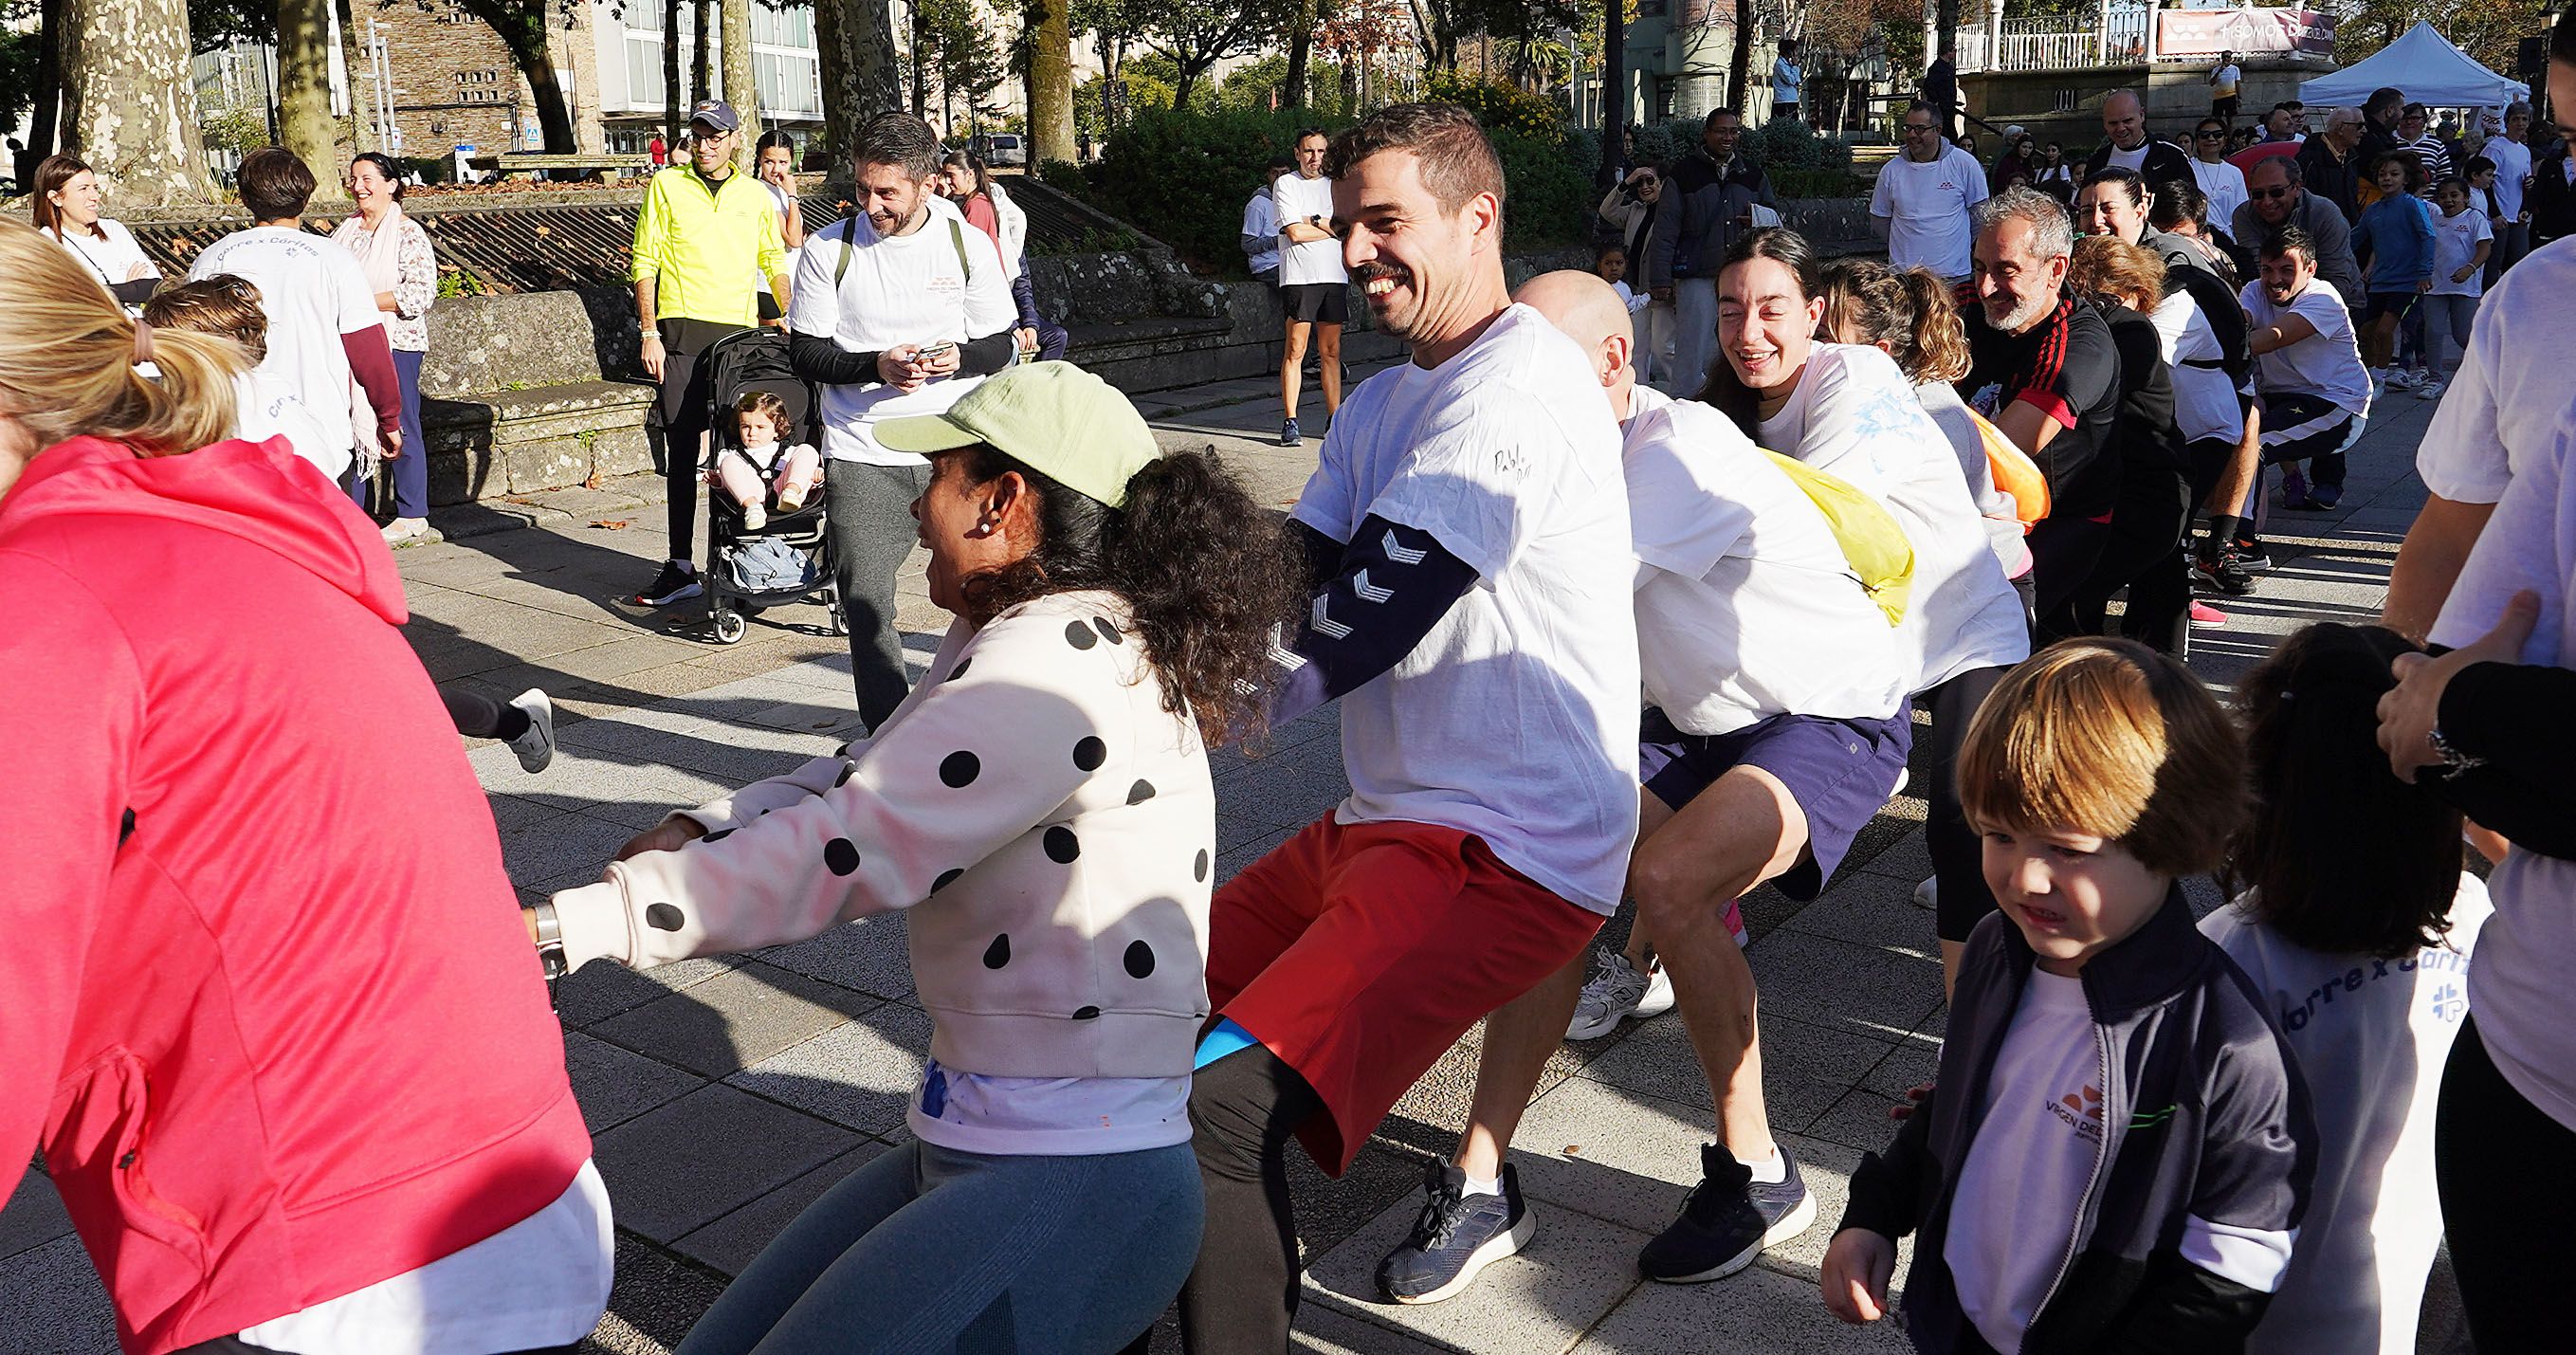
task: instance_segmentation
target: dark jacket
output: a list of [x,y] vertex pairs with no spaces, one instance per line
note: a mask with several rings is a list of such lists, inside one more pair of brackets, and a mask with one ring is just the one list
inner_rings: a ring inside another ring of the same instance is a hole
[[[2186,1228],[2213,1223],[2277,1235],[2294,1231],[2305,1211],[2318,1143],[2306,1088],[2265,1004],[2236,965],[2199,933],[2178,888],[2140,930],[2089,960],[2080,976],[2096,1025],[2104,1100],[2101,1162],[2084,1207],[2084,1248],[2073,1250],[2074,1219],[2058,1284],[2042,1303],[2020,1347],[2028,1355],[2074,1352],[2160,1353],[2238,1350],[2269,1302],[2269,1293],[2186,1260]],[[1914,1111],[1886,1153],[1866,1156],[1854,1174],[1842,1228],[1862,1227],[1891,1238],[1918,1234],[1902,1307],[1914,1348],[1935,1355],[1984,1347],[1961,1304],[1943,1248],[1955,1206],[1957,1178],[1979,1126],[1991,1073],[2036,959],[2007,917],[1988,916],[1972,933],[1962,957],[1936,1088]]]
[[[2138,170],[2151,193],[2165,183],[2176,180],[2188,183],[2197,183],[2190,166],[2190,155],[2182,148],[2168,141],[2151,140],[2148,145],[2145,160]],[[2112,147],[2107,141],[2096,147],[2084,164],[2083,177],[2088,178],[2109,164]]]
[[1779,207],[1766,174],[1739,150],[1723,172],[1703,147],[1677,161],[1666,177],[1651,236],[1645,281],[1648,288],[1669,287],[1678,278],[1714,276],[1727,249],[1746,228],[1743,223],[1753,203]]
[[2360,169],[2369,162],[2365,150],[2359,147],[2340,162],[2334,156],[2323,134],[2310,136],[2301,146],[2293,158],[2301,170],[2306,191],[2311,195],[2321,197],[2336,207],[2348,226],[2358,220],[2360,207],[2358,197]]
[[2576,187],[2571,187],[2565,174],[2570,151],[2563,149],[2535,164],[2532,183],[2525,197],[2526,210],[2531,214],[2530,230],[2533,248],[2553,240],[2576,235]]
[[2532,710],[2567,709],[2576,698],[2576,671],[2551,666],[2488,662],[2469,665],[2455,674],[2442,693],[2437,723],[2447,742],[2460,753],[2479,760],[2479,765],[2447,775],[2418,774],[2442,799],[2526,851],[2561,859],[2576,859],[2576,794],[2562,773],[2576,755],[2576,728],[2563,721],[2528,719]]
[[2232,269],[2211,259],[2187,240],[2148,228],[2137,243],[2160,256],[2166,264],[2165,291],[2188,290],[2225,353],[2222,367],[2232,382],[2241,386],[2251,374],[2248,321],[2238,299],[2242,283]]

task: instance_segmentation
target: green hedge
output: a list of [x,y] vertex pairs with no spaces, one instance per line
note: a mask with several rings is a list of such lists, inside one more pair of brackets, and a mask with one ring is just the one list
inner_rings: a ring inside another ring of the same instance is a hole
[[[1088,198],[1096,205],[1168,243],[1199,268],[1239,276],[1245,264],[1239,245],[1242,206],[1263,181],[1263,169],[1271,155],[1292,150],[1294,134],[1312,115],[1262,110],[1230,110],[1208,113],[1167,110],[1139,110],[1128,127],[1108,140],[1101,161],[1087,170]],[[1594,199],[1588,185],[1588,166],[1571,163],[1561,130],[1553,138],[1509,129],[1491,134],[1506,177],[1506,243],[1515,249],[1557,244],[1581,239]]]
[[[1859,190],[1850,172],[1851,146],[1837,138],[1821,136],[1801,121],[1775,120],[1747,130],[1741,144],[1743,152],[1764,168],[1782,199],[1846,197]],[[1700,147],[1702,121],[1685,117],[1637,127],[1637,155],[1640,162],[1667,165]]]

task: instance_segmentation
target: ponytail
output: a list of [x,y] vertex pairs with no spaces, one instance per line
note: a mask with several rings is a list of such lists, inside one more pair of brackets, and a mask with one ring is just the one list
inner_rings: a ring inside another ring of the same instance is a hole
[[1884,347],[1911,383],[1954,382],[1966,374],[1970,362],[1965,331],[1948,286],[1936,275],[1921,267],[1900,270],[1882,262],[1846,259],[1826,264],[1821,273],[1828,328],[1854,342]]
[[965,597],[971,611],[988,617],[1021,602],[1065,590],[1104,589],[1123,597],[1164,690],[1165,710],[1193,715],[1209,746],[1254,739],[1262,732],[1264,700],[1257,692],[1267,674],[1274,627],[1291,620],[1305,601],[1284,532],[1210,451],[1167,453],[1129,478],[1124,508],[1110,508],[987,446],[969,450],[965,472],[976,485],[1016,471],[1038,496],[1039,545],[1027,558],[964,582]]
[[52,240],[23,224],[0,219],[0,410],[29,430],[39,448],[85,434],[123,443],[146,456],[176,455],[230,437],[236,421],[233,379],[250,366],[239,346],[224,338],[176,330],[153,330],[149,356],[159,379],[146,376],[138,363],[136,325],[107,291]]

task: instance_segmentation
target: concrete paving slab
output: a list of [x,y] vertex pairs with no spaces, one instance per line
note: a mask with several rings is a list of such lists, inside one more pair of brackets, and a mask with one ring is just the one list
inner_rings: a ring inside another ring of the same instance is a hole
[[770,964],[888,1000],[907,998],[915,991],[910,969],[905,917],[898,912],[835,926],[806,941],[764,950],[756,957]]
[[1911,896],[1916,881],[1863,871],[1845,871],[1820,898],[1802,908],[1783,924],[1787,929],[1904,953],[1938,962],[1939,956],[1932,911],[1914,907]]
[[1403,1307],[1382,1302],[1373,1281],[1378,1261],[1409,1233],[1419,1206],[1403,1200],[1311,1265],[1304,1282],[1305,1303],[1465,1350],[1564,1351],[1637,1285],[1632,1257],[1648,1235],[1588,1216],[1566,1211],[1553,1227],[1542,1230],[1523,1253],[1488,1267],[1467,1295],[1438,1305]]
[[113,1311],[103,1285],[76,1235],[64,1235],[0,1261],[0,1293],[9,1299],[0,1305],[0,1349],[15,1355],[118,1355]]
[[22,1178],[17,1189],[0,1208],[0,1261],[72,1233],[72,1222],[63,1207],[58,1191],[44,1174],[31,1168]]
[[591,1033],[620,1046],[709,1077],[724,1078],[879,1006],[878,999],[756,961],[743,961],[739,966],[590,1026]]
[[[1847,1024],[1819,1024],[1786,1015],[1804,1009],[1764,991],[1762,1012],[1763,1089],[1769,1116],[1776,1129],[1799,1130],[1819,1116],[1893,1050],[1895,1033]],[[1681,1017],[1675,1014],[1629,1024],[1625,1037],[1583,1066],[1582,1077],[1625,1090],[1699,1107],[1703,1137],[1714,1135],[1713,1098]]]
[[705,1077],[641,1055],[576,1030],[566,1030],[564,1037],[568,1073],[588,1129],[594,1136],[679,1097],[707,1082]]
[[[638,972],[606,960],[595,962],[557,982],[555,992],[556,1009],[568,1029],[585,1028],[731,970],[742,962],[740,957],[703,957]],[[584,882],[575,877],[567,885]]]
[[921,1009],[901,1003],[887,1003],[751,1063],[724,1079],[730,1085],[782,1102],[864,1133],[883,1137],[903,1128],[910,1099],[920,1085],[932,1030],[930,1018]]
[[1799,1013],[1816,1023],[1889,1037],[1912,1028],[1941,998],[1939,964],[1920,955],[1784,930],[1755,943],[1748,954],[1763,1001],[1770,1010]]
[[599,1135],[594,1139],[594,1160],[609,1188],[619,1228],[667,1244],[757,1199],[813,1167],[859,1146],[862,1137],[846,1129],[724,1084],[709,1084]]
[[1910,1348],[1893,1317],[1864,1328],[1847,1327],[1827,1314],[1815,1285],[1757,1267],[1717,1284],[1697,1286],[1644,1285],[1573,1347],[1581,1355],[1661,1355],[1681,1351],[1718,1355],[1899,1355]]
[[857,1147],[822,1164],[678,1240],[675,1246],[679,1252],[737,1277],[773,1238],[818,1198],[857,1169],[888,1150],[884,1145],[863,1140]]

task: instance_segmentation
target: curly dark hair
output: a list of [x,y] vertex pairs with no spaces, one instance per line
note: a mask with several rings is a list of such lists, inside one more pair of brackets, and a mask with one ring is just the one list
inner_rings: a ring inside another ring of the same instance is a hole
[[2320,953],[2396,958],[2442,941],[2461,872],[2462,815],[2425,785],[2399,781],[2376,741],[2378,699],[2393,686],[2392,660],[2416,647],[2388,629],[2326,623],[2309,626],[2286,639],[2243,683],[2237,698],[2258,805],[2230,854],[2225,873],[2231,893],[2252,889],[2252,915],[2291,942]]
[[1213,451],[1170,453],[1150,463],[1129,479],[1125,507],[1113,508],[1065,486],[987,444],[962,452],[962,472],[977,486],[1016,471],[1038,496],[1039,543],[1033,552],[1012,565],[965,579],[962,589],[971,612],[988,617],[1017,604],[1060,592],[1102,588],[1124,597],[1164,690],[1165,710],[1192,713],[1208,746],[1256,740],[1265,727],[1263,694],[1275,626],[1289,622],[1306,601],[1287,535],[1218,460]]

